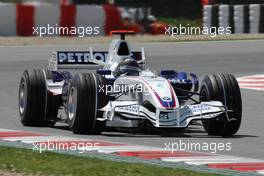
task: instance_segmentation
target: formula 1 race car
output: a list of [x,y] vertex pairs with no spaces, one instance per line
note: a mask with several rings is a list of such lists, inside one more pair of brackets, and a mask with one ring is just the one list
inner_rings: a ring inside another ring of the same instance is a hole
[[199,81],[196,75],[192,73],[180,72],[173,70],[162,70],[158,73],[152,72],[147,68],[144,50],[143,47],[140,52],[132,52],[125,36],[133,31],[113,31],[112,34],[120,34],[122,39],[114,39],[111,44],[108,52],[98,52],[91,49],[88,51],[58,51],[53,53],[48,65],[48,69],[35,69],[31,71],[25,70],[21,78],[19,89],[19,112],[22,124],[26,126],[53,126],[58,121],[67,123],[73,132],[79,134],[99,134],[103,131],[105,126],[120,127],[137,127],[146,130],[165,129],[174,130],[187,128],[190,123],[195,120],[201,120],[204,128],[209,135],[226,136],[230,136],[236,133],[240,127],[242,112],[241,98],[240,89],[234,76],[230,74],[218,74],[205,76],[199,87]]

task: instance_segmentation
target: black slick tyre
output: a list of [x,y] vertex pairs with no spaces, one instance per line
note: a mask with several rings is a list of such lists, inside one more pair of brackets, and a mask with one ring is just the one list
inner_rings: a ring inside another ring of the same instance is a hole
[[208,132],[209,135],[224,136],[231,136],[235,134],[239,130],[241,122],[242,114],[242,103],[240,89],[237,81],[233,75],[229,74],[219,74],[215,75],[209,75],[205,77],[202,83],[200,91],[201,96],[200,97],[200,101],[220,101],[226,106],[228,110],[232,110],[224,113],[214,119],[206,120],[202,121],[204,129]]

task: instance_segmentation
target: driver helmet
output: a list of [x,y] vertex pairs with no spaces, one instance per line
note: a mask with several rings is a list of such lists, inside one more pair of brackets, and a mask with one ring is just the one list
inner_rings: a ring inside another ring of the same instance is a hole
[[135,59],[131,58],[128,58],[126,59],[120,63],[119,63],[117,67],[116,74],[114,75],[118,76],[122,75],[131,76],[138,76],[140,71],[141,70],[139,65]]

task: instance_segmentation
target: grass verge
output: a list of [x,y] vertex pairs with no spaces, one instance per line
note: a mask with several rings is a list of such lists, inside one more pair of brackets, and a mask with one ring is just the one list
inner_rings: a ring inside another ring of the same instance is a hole
[[92,158],[67,155],[49,152],[39,153],[31,150],[25,149],[21,149],[6,147],[0,147],[0,172],[18,173],[23,173],[23,175],[67,175],[82,176],[86,175],[93,176],[202,176],[213,176],[214,174],[199,173],[180,169],[165,168],[142,164],[136,164],[116,162],[111,161]]

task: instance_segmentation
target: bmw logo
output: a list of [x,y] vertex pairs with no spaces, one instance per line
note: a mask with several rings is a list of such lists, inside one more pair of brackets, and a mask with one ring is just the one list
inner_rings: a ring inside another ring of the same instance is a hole
[[169,97],[163,97],[162,100],[165,101],[170,101],[173,100]]

